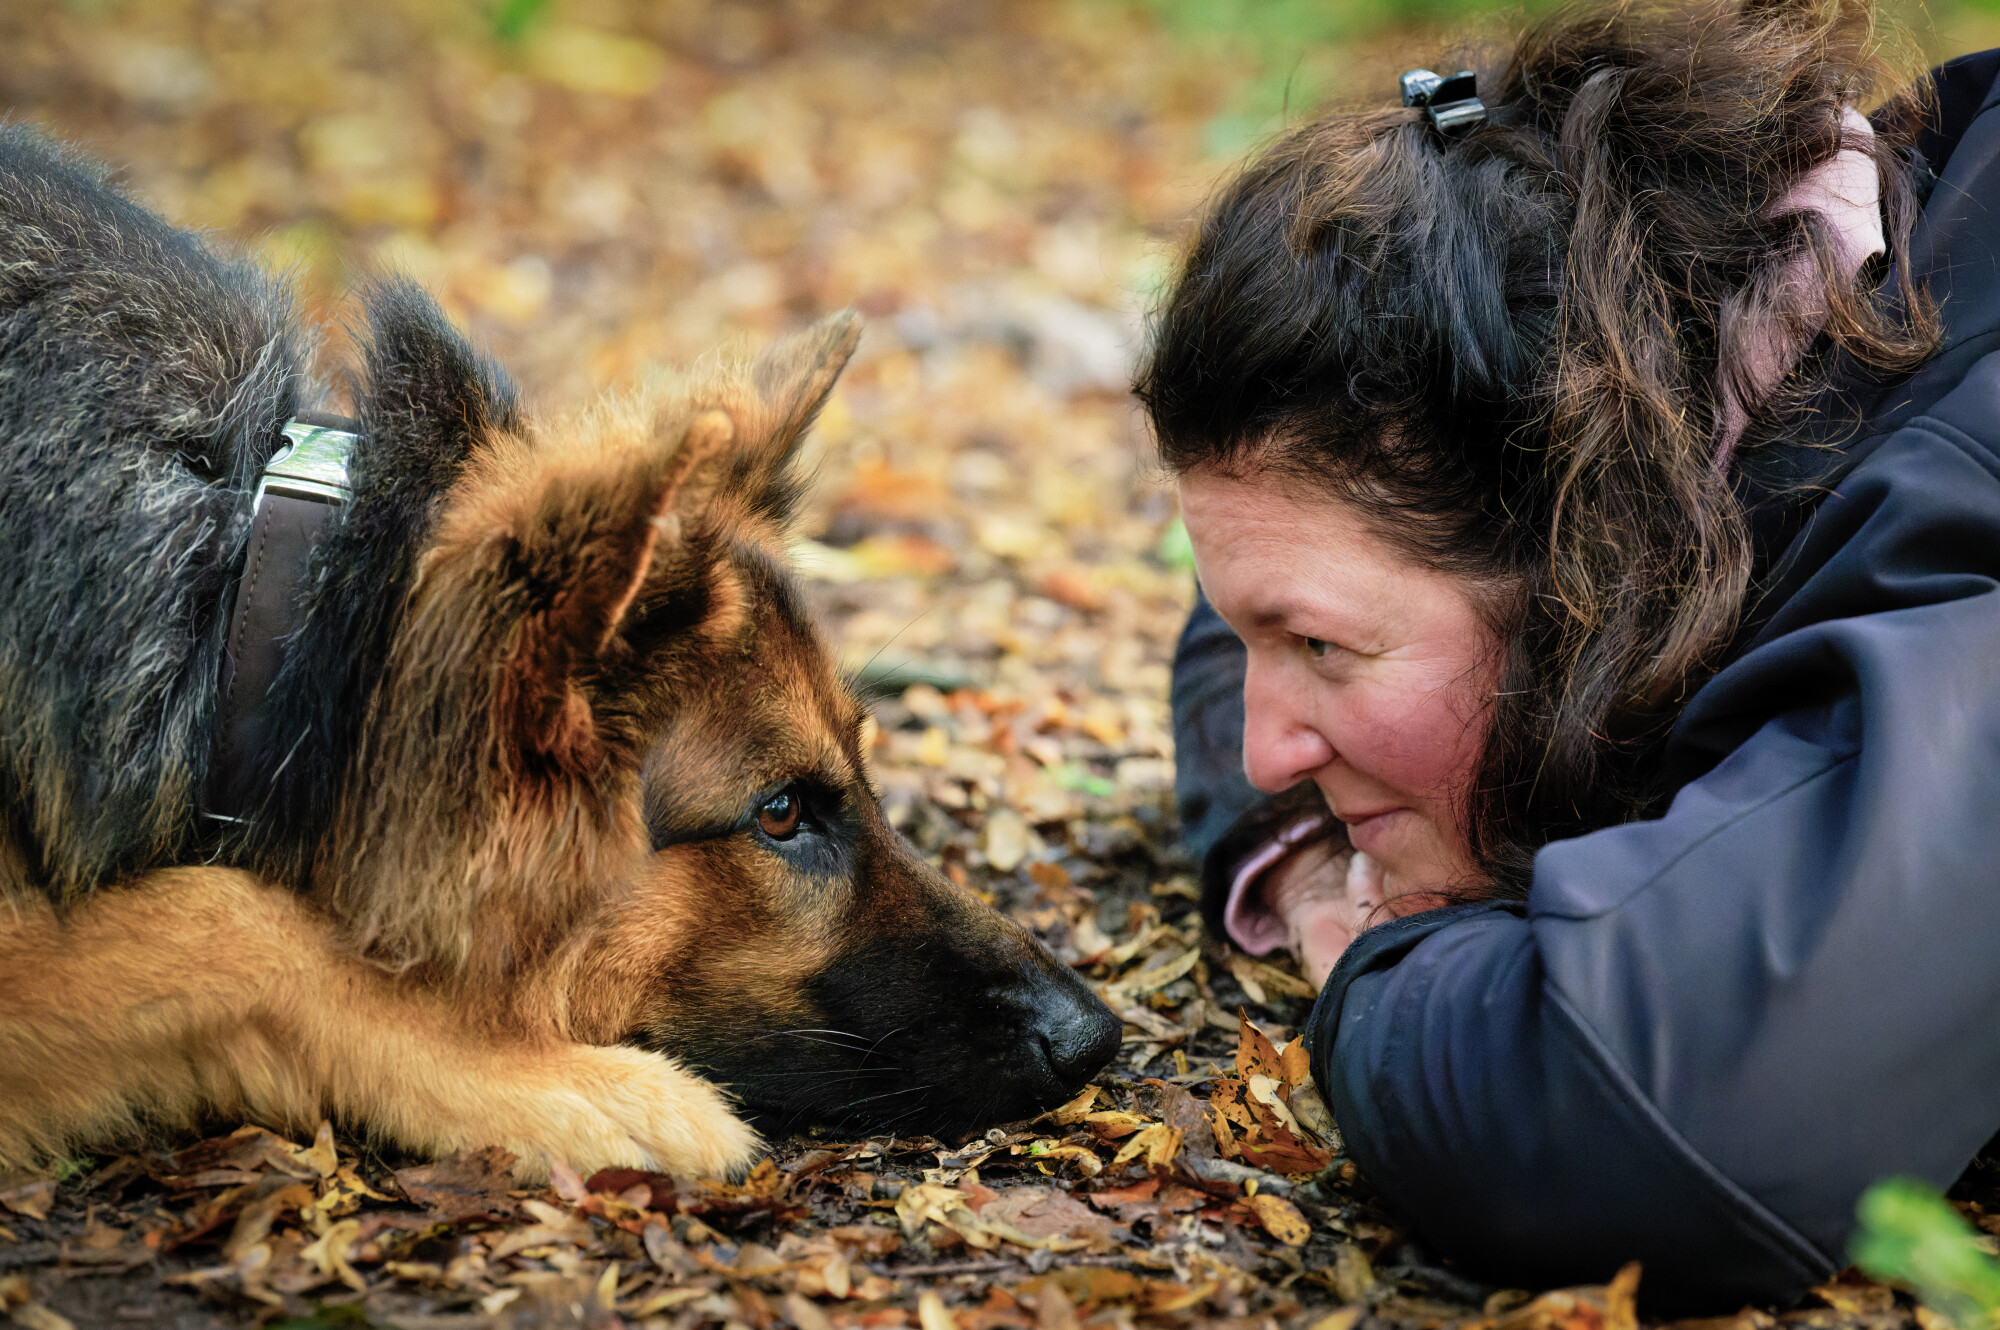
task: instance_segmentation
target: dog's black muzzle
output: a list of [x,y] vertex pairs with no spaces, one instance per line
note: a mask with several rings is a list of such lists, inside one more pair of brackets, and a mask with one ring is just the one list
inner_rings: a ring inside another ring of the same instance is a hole
[[1024,1033],[1017,1057],[1021,1087],[1039,1101],[1071,1097],[1117,1052],[1121,1038],[1122,1024],[1080,978],[1065,968],[1049,973],[1036,966],[1004,999],[1018,1007],[1020,1027]]
[[860,1131],[948,1136],[1033,1117],[1073,1096],[1118,1050],[1123,1025],[1085,983],[1026,933],[989,915],[978,939],[935,935],[923,941],[885,942],[844,957],[808,983],[810,1037],[758,1039],[766,1056],[753,1064],[718,1067],[767,1129],[815,1124]]

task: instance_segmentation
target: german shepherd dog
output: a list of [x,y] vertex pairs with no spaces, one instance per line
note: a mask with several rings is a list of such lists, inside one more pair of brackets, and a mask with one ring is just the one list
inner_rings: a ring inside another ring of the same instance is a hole
[[124,198],[99,170],[19,125],[0,129],[0,1167],[224,1116],[307,1130],[324,1113],[417,1153],[503,1145],[532,1177],[551,1160],[719,1177],[755,1158],[758,1123],[953,1133],[1026,1116],[1070,1094],[1116,1050],[1121,1027],[1081,981],[1026,933],[929,868],[884,821],[863,764],[863,712],[813,631],[784,560],[791,457],[860,335],[856,319],[838,315],[736,370],[715,370],[539,427],[418,288],[390,280],[365,293],[349,500],[312,541],[250,746],[220,749],[232,597],[246,594],[253,493],[288,424],[310,404],[306,344],[282,288]]

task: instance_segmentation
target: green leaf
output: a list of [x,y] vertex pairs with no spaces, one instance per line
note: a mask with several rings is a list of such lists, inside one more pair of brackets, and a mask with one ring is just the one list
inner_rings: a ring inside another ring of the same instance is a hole
[[1055,768],[1052,774],[1056,783],[1063,789],[1080,792],[1106,800],[1116,794],[1116,785],[1112,780],[1092,773],[1080,763],[1072,761]]
[[1896,1178],[1877,1183],[1864,1193],[1857,1206],[1858,1227],[1850,1243],[1850,1254],[1855,1264],[1874,1278],[1902,1283],[1914,1290],[1924,1303],[1965,1330],[1980,1330],[2000,1322],[2000,1265],[1980,1249],[1978,1235],[1936,1189],[1916,1179]]
[[497,40],[509,43],[519,42],[525,37],[529,29],[548,6],[549,0],[497,0],[491,11],[492,32]]
[[92,1172],[98,1165],[98,1160],[92,1157],[85,1156],[74,1159],[60,1158],[54,1161],[53,1171],[55,1178],[58,1182],[66,1183]]
[[366,1311],[358,1304],[322,1305],[306,1317],[293,1317],[274,1323],[269,1330],[368,1330],[374,1323],[369,1320]]
[[1193,569],[1194,557],[1190,540],[1182,518],[1176,517],[1163,532],[1158,543],[1156,554],[1160,561],[1170,567],[1178,569]]

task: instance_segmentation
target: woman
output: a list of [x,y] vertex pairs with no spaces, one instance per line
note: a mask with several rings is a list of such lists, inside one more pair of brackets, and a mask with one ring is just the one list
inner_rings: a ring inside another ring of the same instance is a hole
[[1326,981],[1308,1029],[1315,1074],[1363,1171],[1436,1248],[1506,1282],[1600,1279],[1635,1257],[1661,1305],[1717,1308],[1793,1297],[1841,1265],[1858,1193],[1892,1173],[1948,1184],[2000,1124],[2000,357],[2000,176],[1985,164],[2000,151],[2000,54],[1973,57],[1911,81],[1876,51],[1866,6],[1831,0],[1575,13],[1530,32],[1503,70],[1398,109],[1327,116],[1255,161],[1212,207],[1161,317],[1139,388],[1180,488],[1207,606],[1190,622],[1174,680],[1184,820],[1205,868],[1209,920],[1252,952],[1292,945]]

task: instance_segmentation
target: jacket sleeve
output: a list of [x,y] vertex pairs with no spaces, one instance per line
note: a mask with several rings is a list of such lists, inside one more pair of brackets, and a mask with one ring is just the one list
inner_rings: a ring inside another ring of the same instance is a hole
[[1245,647],[1198,590],[1196,603],[1179,639],[1172,670],[1171,705],[1176,758],[1176,797],[1184,846],[1199,863],[1241,817],[1267,801],[1249,782],[1243,770]]
[[1789,1299],[1842,1263],[1857,1195],[1880,1177],[1905,1173],[1947,1186],[2000,1124],[2000,730],[2000,464],[1975,435],[2000,421],[2000,374],[1990,359],[1930,411],[1874,445],[1806,527],[1797,564],[1813,570],[1737,661],[1700,691],[1675,730],[1675,760],[1694,771],[1663,817],[1545,846],[1526,907],[1468,907],[1413,917],[1364,934],[1330,977],[1309,1025],[1315,1072],[1360,1166],[1440,1249],[1513,1280],[1601,1280],[1626,1259],[1643,1260],[1651,1305],[1690,1310]]

